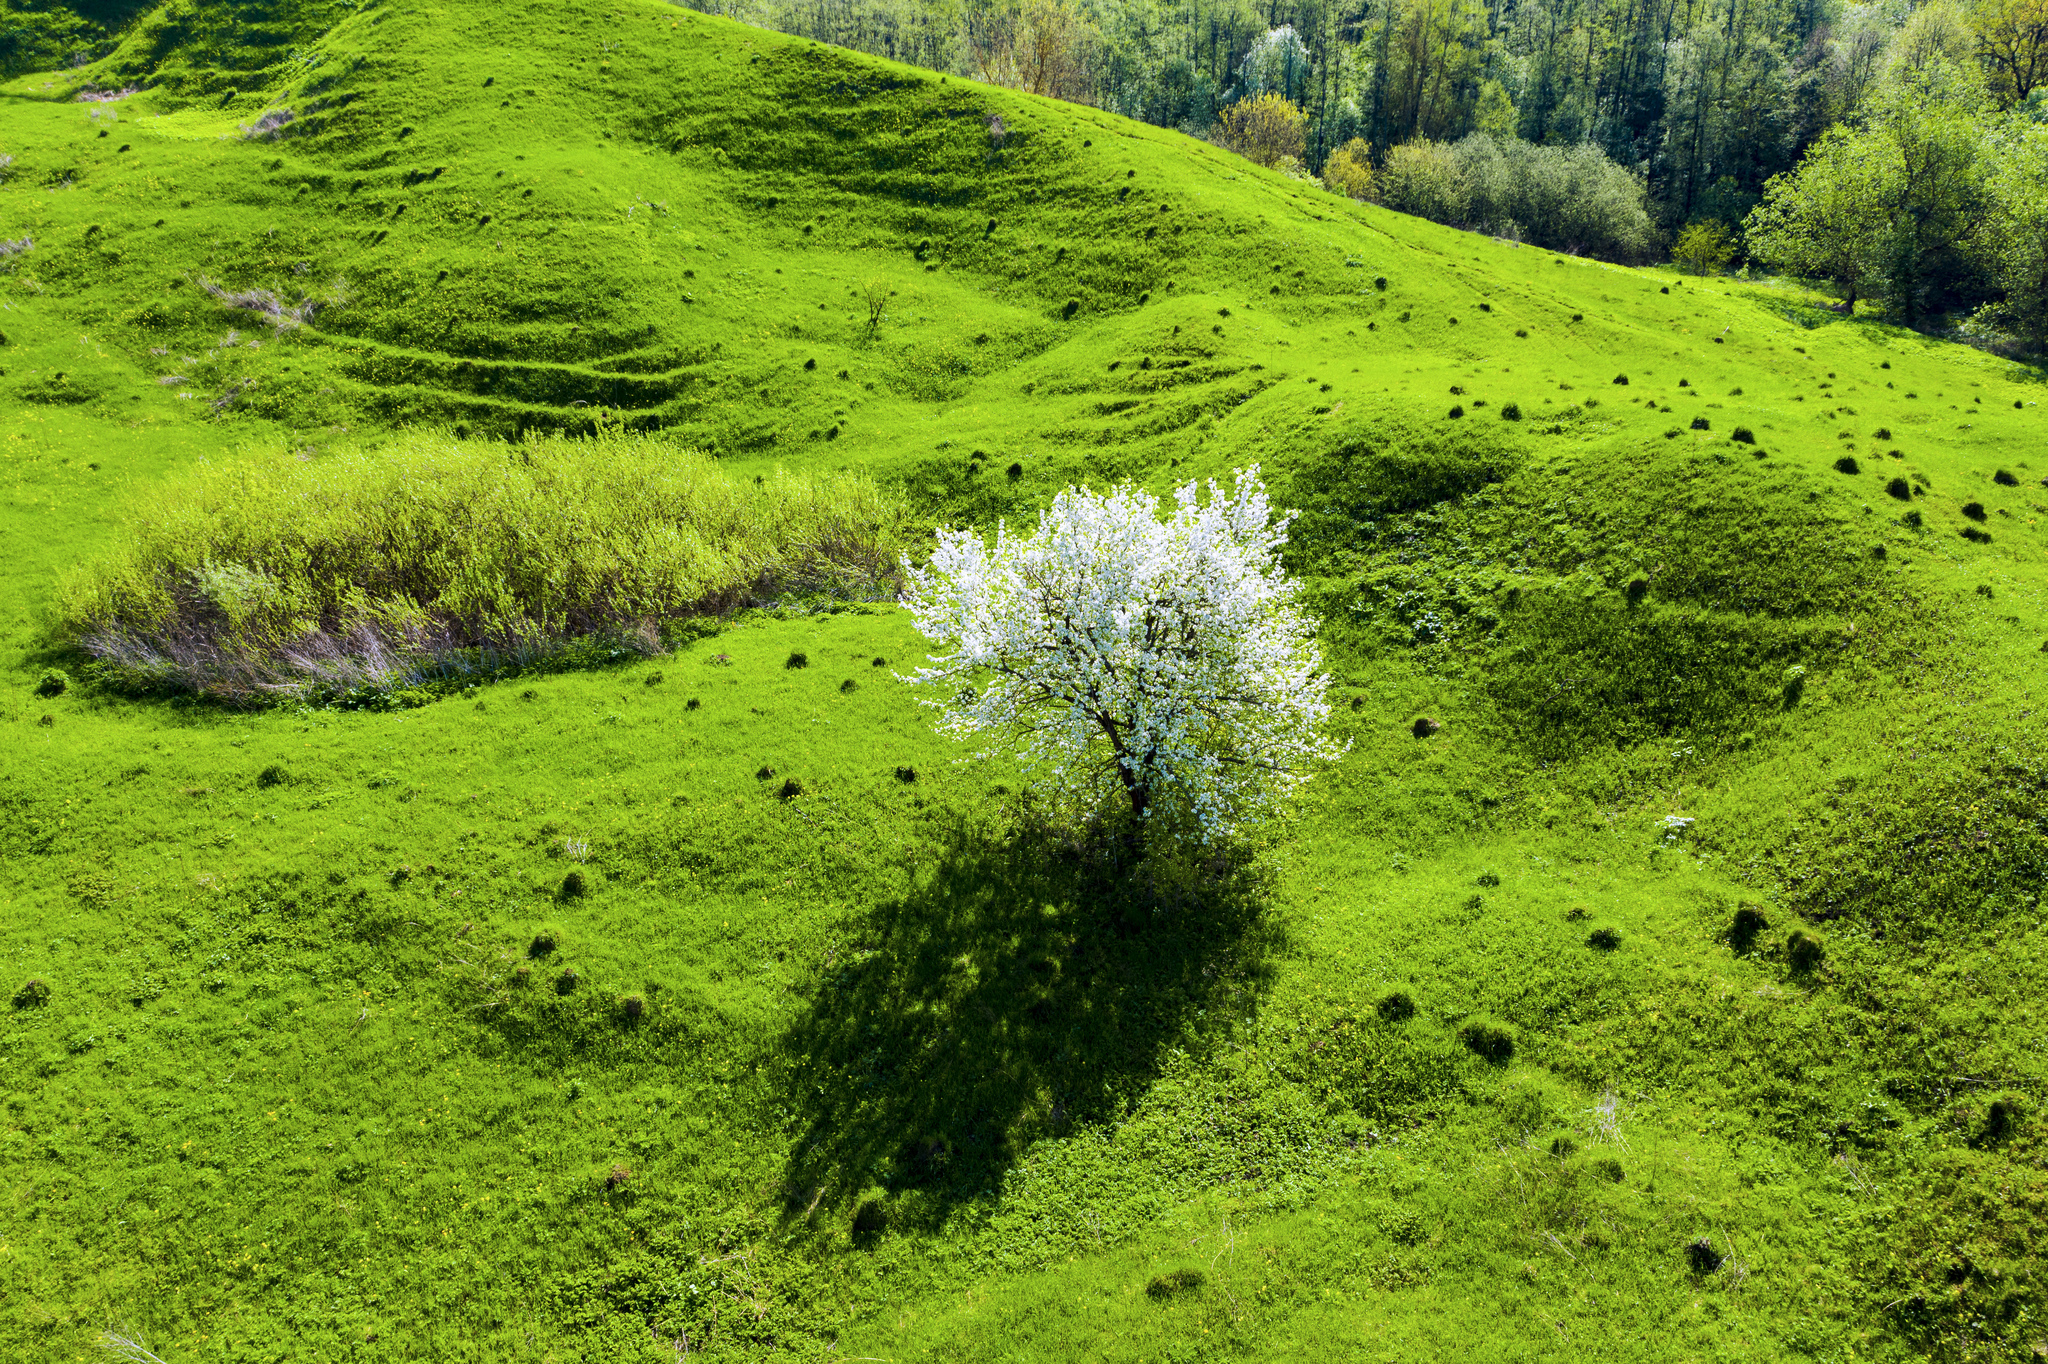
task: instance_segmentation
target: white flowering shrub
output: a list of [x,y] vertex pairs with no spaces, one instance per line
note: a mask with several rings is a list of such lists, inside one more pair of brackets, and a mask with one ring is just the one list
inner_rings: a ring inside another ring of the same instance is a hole
[[1127,485],[1100,495],[1072,487],[1058,496],[1028,537],[999,526],[992,542],[973,532],[942,530],[929,568],[906,567],[905,600],[926,638],[952,648],[908,679],[941,692],[942,729],[957,736],[1013,742],[1040,785],[1091,808],[1120,797],[1141,824],[1163,820],[1206,839],[1230,832],[1290,795],[1321,764],[1343,751],[1322,730],[1329,711],[1313,623],[1298,605],[1298,588],[1278,563],[1289,517],[1274,518],[1255,466],[1239,472],[1228,493],[1211,481],[1205,506],[1193,481],[1177,490],[1164,516],[1155,498]]

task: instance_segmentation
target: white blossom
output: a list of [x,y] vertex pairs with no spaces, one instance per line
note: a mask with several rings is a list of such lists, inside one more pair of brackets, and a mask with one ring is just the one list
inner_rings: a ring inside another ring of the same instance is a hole
[[940,690],[941,729],[961,738],[993,736],[1013,741],[1028,769],[1058,795],[1091,805],[1120,795],[1139,821],[1168,820],[1208,838],[1231,831],[1293,793],[1318,765],[1344,751],[1322,731],[1329,709],[1314,629],[1278,559],[1290,516],[1273,517],[1257,467],[1239,471],[1228,493],[1211,481],[1205,506],[1193,481],[1177,489],[1165,515],[1153,497],[1127,484],[1102,495],[1069,487],[1040,515],[1035,533],[1019,537],[1000,525],[991,542],[977,533],[942,529],[929,568],[907,565],[905,600],[925,637],[952,648],[906,680]]

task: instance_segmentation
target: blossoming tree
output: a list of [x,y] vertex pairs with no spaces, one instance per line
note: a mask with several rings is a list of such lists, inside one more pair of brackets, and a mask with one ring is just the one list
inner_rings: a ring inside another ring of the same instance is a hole
[[1100,495],[1072,487],[1059,495],[1027,537],[999,527],[992,542],[972,532],[942,530],[929,568],[906,565],[906,601],[926,638],[953,647],[909,679],[943,691],[941,729],[963,738],[992,736],[1014,741],[1028,765],[1058,794],[1092,804],[1121,797],[1140,826],[1164,818],[1205,840],[1231,831],[1295,791],[1316,765],[1343,751],[1321,730],[1329,710],[1314,629],[1278,559],[1289,517],[1274,518],[1256,467],[1239,472],[1227,493],[1211,481],[1205,505],[1193,481],[1179,489],[1164,516],[1154,498],[1128,485]]

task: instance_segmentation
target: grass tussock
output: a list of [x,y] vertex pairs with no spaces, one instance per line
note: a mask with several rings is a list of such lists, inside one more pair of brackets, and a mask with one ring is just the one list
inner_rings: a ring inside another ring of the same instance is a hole
[[613,434],[583,441],[556,438],[509,445],[420,434],[378,451],[307,462],[288,459],[208,463],[132,508],[127,543],[112,557],[82,569],[63,586],[61,625],[77,645],[123,678],[238,701],[392,691],[434,674],[527,661],[593,637],[653,649],[666,629],[686,620],[799,598],[878,599],[895,595],[900,523],[898,510],[870,481],[854,476],[777,473],[760,481],[730,477],[707,455],[656,439]]

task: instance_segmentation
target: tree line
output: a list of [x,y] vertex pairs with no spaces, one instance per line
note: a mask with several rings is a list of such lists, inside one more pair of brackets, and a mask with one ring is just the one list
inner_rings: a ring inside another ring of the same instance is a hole
[[696,8],[919,65],[1100,107],[1226,143],[1255,159],[1436,220],[1621,260],[1641,260],[1674,249],[1690,264],[1753,260],[1834,282],[1848,307],[1872,298],[1907,322],[1972,308],[1981,326],[2010,326],[2043,343],[2022,299],[2048,293],[2048,279],[2029,276],[2042,245],[2029,235],[2045,185],[2038,130],[2048,115],[2048,0],[1868,0],[988,0],[689,0]]

